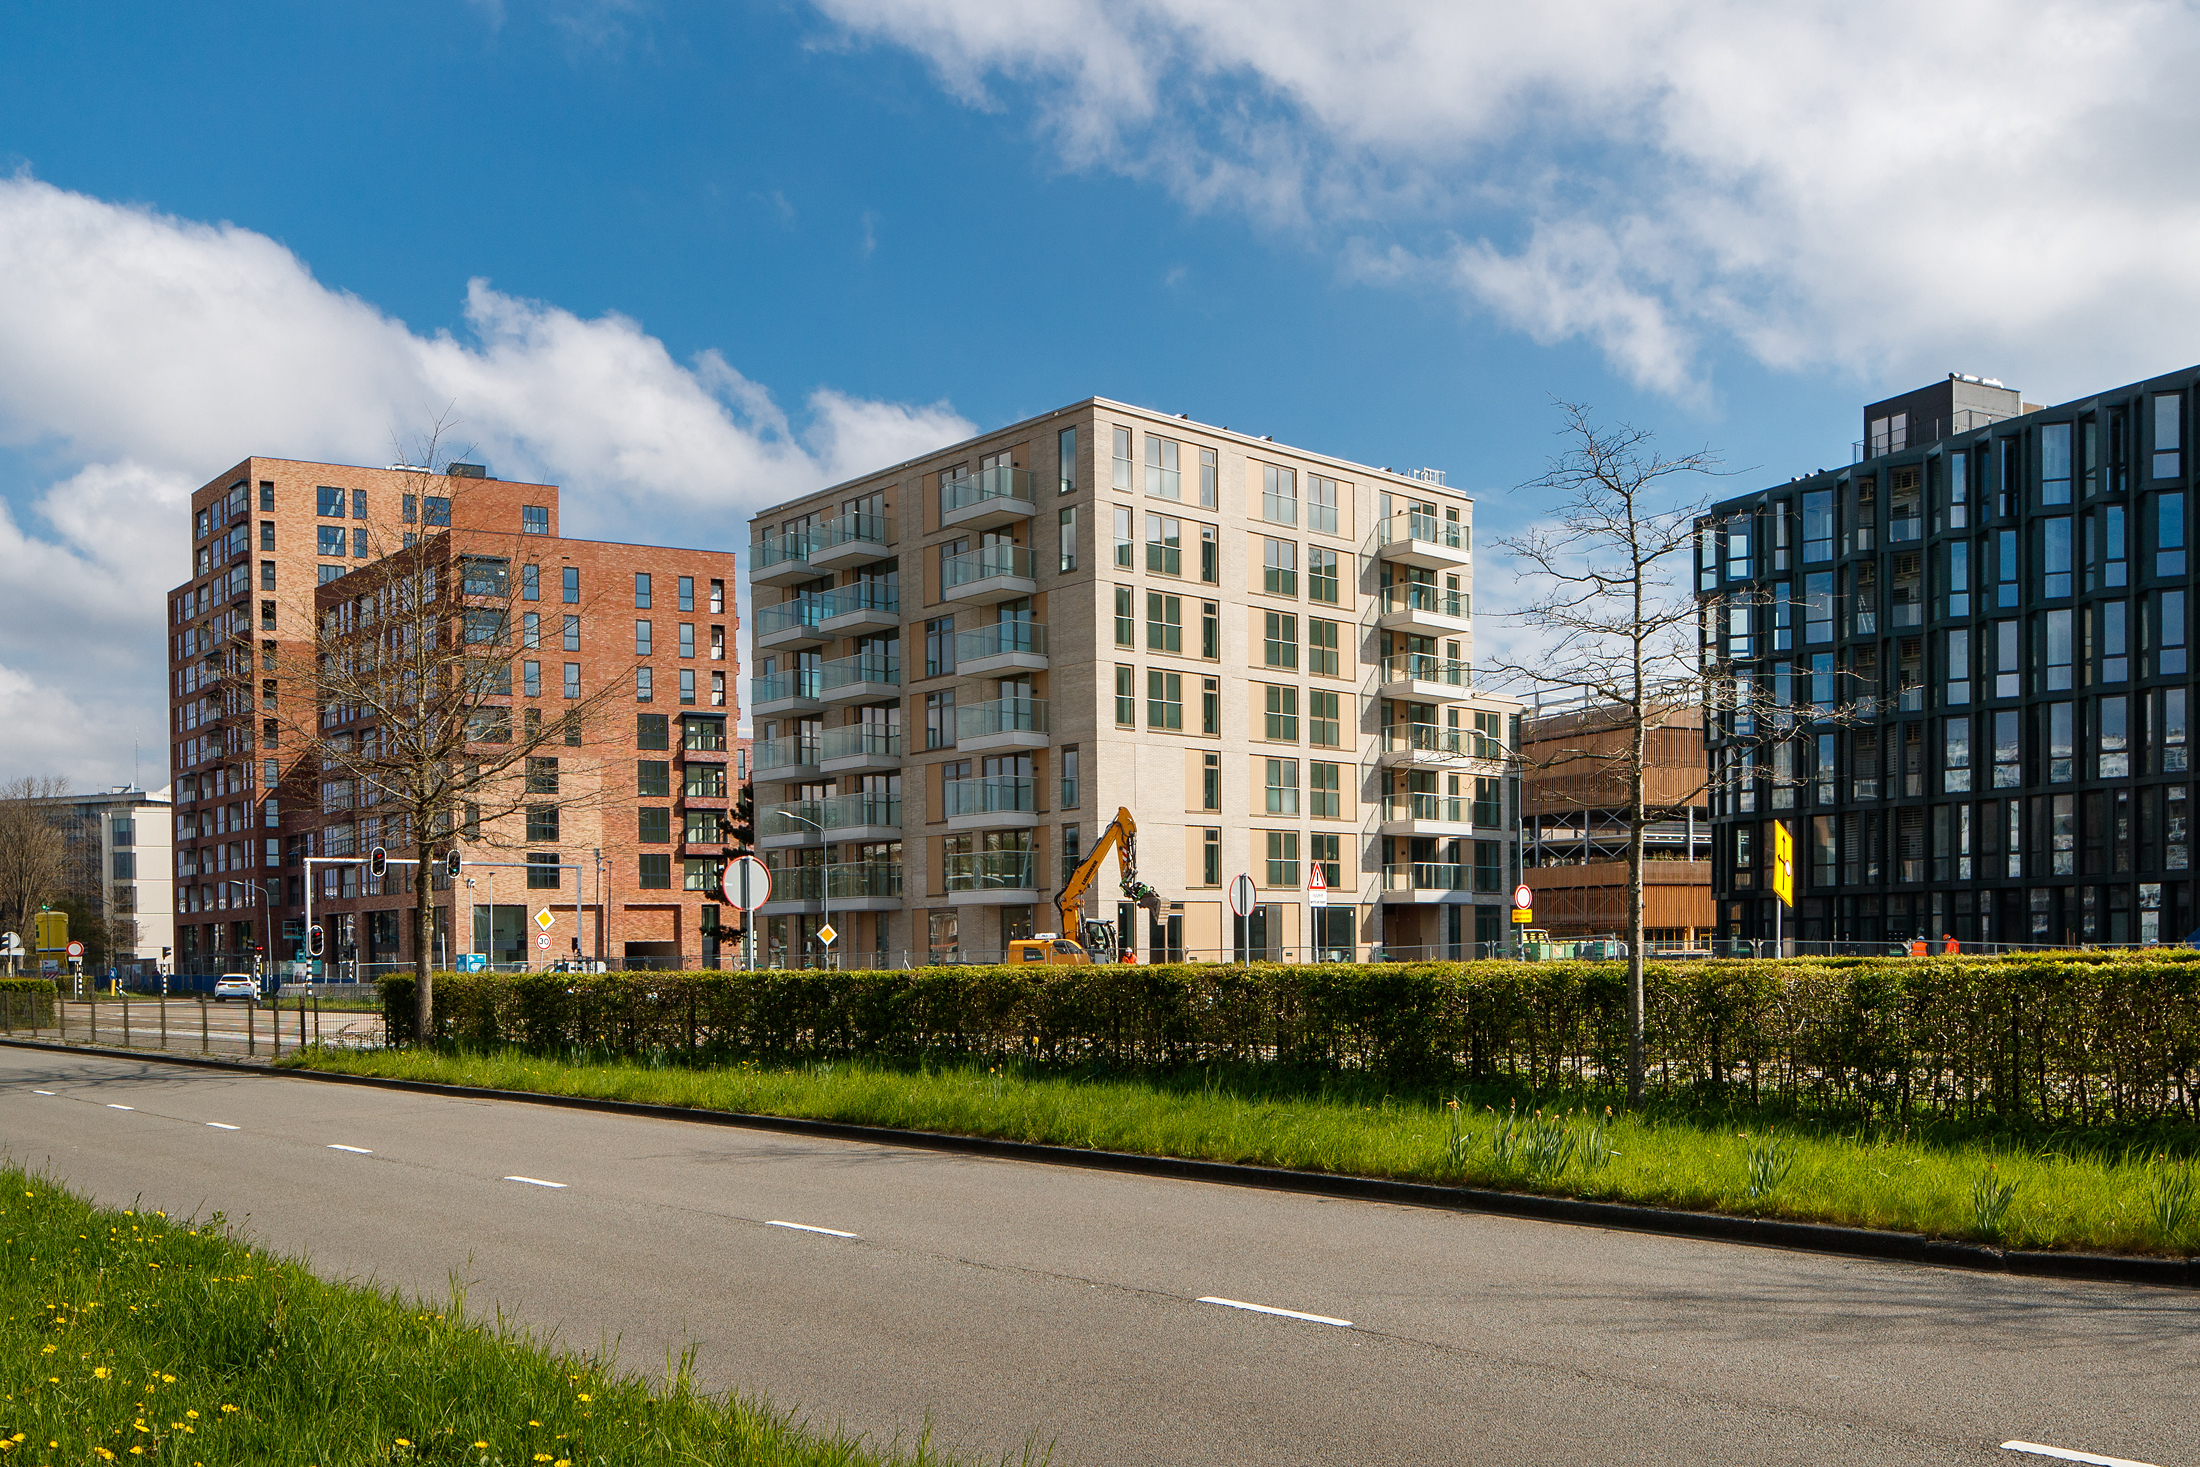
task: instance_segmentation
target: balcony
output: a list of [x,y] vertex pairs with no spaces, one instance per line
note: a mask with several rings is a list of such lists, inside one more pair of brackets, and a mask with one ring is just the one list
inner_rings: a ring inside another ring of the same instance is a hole
[[818,864],[771,869],[771,898],[757,909],[759,915],[813,914],[821,910],[821,900],[824,888],[824,868]]
[[828,640],[830,635],[819,626],[824,613],[824,597],[804,596],[780,603],[755,607],[755,645],[760,650],[813,646]]
[[1434,570],[1455,570],[1471,565],[1471,530],[1467,524],[1421,511],[1409,511],[1379,522],[1366,545],[1366,554],[1399,563]]
[[811,667],[793,669],[752,678],[749,713],[753,716],[770,716],[778,714],[821,711],[820,668]]
[[811,780],[821,776],[820,741],[809,738],[790,737],[758,741],[751,747],[755,779],[767,781]]
[[957,709],[957,746],[960,751],[973,753],[998,749],[1043,748],[1048,745],[1048,706],[1045,700],[1011,698],[972,705]]
[[865,581],[820,595],[819,631],[836,637],[899,629],[898,587],[878,581]]
[[[1475,867],[1460,864],[1412,862],[1385,865],[1382,869],[1381,901],[1409,904],[1457,903],[1471,900],[1474,890]],[[1489,889],[1495,889],[1499,877],[1494,871],[1489,874]]]
[[1475,800],[1466,796],[1450,796],[1419,792],[1387,795],[1382,799],[1379,833],[1384,835],[1448,837],[1470,835],[1475,828]]
[[962,478],[942,482],[941,527],[986,529],[1036,514],[1036,493],[1032,473],[999,465]]
[[845,658],[823,664],[819,669],[819,687],[822,698],[829,703],[844,703],[898,698],[900,694],[900,670],[898,657],[872,653]]
[[889,840],[901,837],[901,799],[900,795],[860,793],[769,805],[757,809],[758,844],[767,849],[819,844],[826,840]]
[[1504,773],[1507,767],[1501,742],[1473,731],[1411,722],[1385,725],[1382,730],[1377,763],[1384,765],[1443,765],[1452,769],[1471,768],[1475,773],[1494,776]]
[[804,530],[769,537],[752,542],[750,579],[752,585],[781,586],[812,578],[818,573],[809,562],[816,535],[814,531]]
[[819,738],[817,751],[821,773],[828,775],[854,774],[897,770],[902,766],[903,743],[900,726],[884,724],[859,724],[828,730]]
[[942,811],[949,830],[1032,828],[1037,822],[1034,779],[1008,776],[996,776],[945,781],[943,785]]
[[1021,905],[1036,902],[1034,851],[996,851],[946,856],[943,871],[950,905]]
[[895,532],[895,522],[886,516],[869,513],[846,514],[813,529],[808,564],[823,571],[849,565],[864,564],[891,556]]
[[1465,701],[1474,697],[1471,661],[1446,660],[1429,653],[1393,654],[1381,659],[1377,676],[1378,696],[1419,701]]
[[1403,583],[1380,588],[1376,624],[1383,630],[1434,636],[1459,636],[1471,631],[1471,597],[1468,593],[1447,591],[1426,583]]
[[971,604],[991,604],[1036,594],[1035,560],[1029,547],[997,543],[941,562],[942,596],[944,601]]
[[903,867],[897,862],[854,862],[831,865],[825,871],[826,906],[833,912],[898,910],[902,907]]
[[1045,670],[1048,666],[1046,625],[1027,621],[1011,620],[956,635],[955,643],[958,672],[964,675],[983,675],[1012,670]]

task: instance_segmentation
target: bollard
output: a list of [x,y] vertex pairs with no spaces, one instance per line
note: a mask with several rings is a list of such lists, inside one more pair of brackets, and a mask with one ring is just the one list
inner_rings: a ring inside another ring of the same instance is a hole
[[298,1001],[298,1047],[303,1048],[307,1042],[306,1032],[307,1028],[306,1002],[302,995]]
[[202,994],[198,999],[198,1005],[201,1016],[201,1044],[202,1054],[209,1051],[208,1001]]
[[159,1046],[162,1051],[167,1051],[168,1045],[166,1016],[167,1008],[167,998],[163,993],[160,1003],[160,1035]]
[[248,1056],[256,1056],[256,1022],[257,1000],[248,1001],[247,1016],[248,1048]]
[[127,1049],[131,1044],[130,1003],[127,990],[123,990],[122,995],[123,1030],[122,1046]]
[[278,993],[273,1002],[271,1012],[271,1033],[274,1057],[280,1059],[282,1039],[282,1028],[280,1020],[280,997]]

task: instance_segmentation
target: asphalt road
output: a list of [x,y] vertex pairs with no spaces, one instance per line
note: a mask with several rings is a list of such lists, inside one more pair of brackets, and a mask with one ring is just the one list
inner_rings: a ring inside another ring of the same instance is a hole
[[[0,1046],[0,1138],[8,1155],[107,1203],[226,1214],[264,1244],[305,1254],[327,1275],[369,1277],[440,1297],[457,1276],[477,1309],[495,1308],[581,1348],[613,1340],[626,1363],[653,1368],[691,1342],[705,1383],[758,1391],[816,1421],[906,1442],[929,1420],[936,1440],[988,1456],[1053,1442],[1057,1461],[1116,1463],[1851,1464],[2046,1462],[1999,1448],[2011,1438],[2169,1467],[2200,1462],[2200,1296],[2176,1290],[2014,1279],[1380,1204],[1316,1198],[532,1106],[376,1091],[309,1080]],[[1319,1318],[1255,1312],[1211,1301],[1232,1300]]]

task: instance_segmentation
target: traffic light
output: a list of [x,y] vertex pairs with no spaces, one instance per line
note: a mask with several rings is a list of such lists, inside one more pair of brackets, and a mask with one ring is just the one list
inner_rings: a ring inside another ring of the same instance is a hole
[[461,850],[454,846],[449,852],[447,865],[448,873],[453,879],[461,874]]
[[387,857],[385,848],[378,845],[370,850],[368,865],[369,876],[379,879],[384,876],[387,868]]
[[307,952],[310,957],[319,958],[323,952],[325,936],[323,925],[315,924],[307,929]]

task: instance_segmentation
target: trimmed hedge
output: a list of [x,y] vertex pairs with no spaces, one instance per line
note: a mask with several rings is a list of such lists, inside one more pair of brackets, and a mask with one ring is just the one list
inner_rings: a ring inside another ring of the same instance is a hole
[[13,1027],[25,1026],[48,1027],[55,1023],[55,1000],[59,991],[51,979],[24,977],[0,977],[0,1026]]
[[[807,1060],[935,1056],[1018,1057],[1043,1063],[1168,1068],[1235,1062],[1523,1083],[1538,1088],[1609,1083],[1625,1073],[1625,967],[1623,963],[1472,962],[1411,965],[953,966],[909,970],[437,975],[437,1039],[475,1046]],[[1649,1084],[1659,1093],[1706,1089],[1756,1101],[1870,1114],[2023,1115],[2084,1123],[2196,1117],[2195,1070],[2200,1067],[2200,952],[2164,949],[2145,953],[2074,953],[2004,958],[1849,959],[1652,963],[1645,978]],[[392,1041],[413,1040],[414,980],[403,975],[380,981]]]

